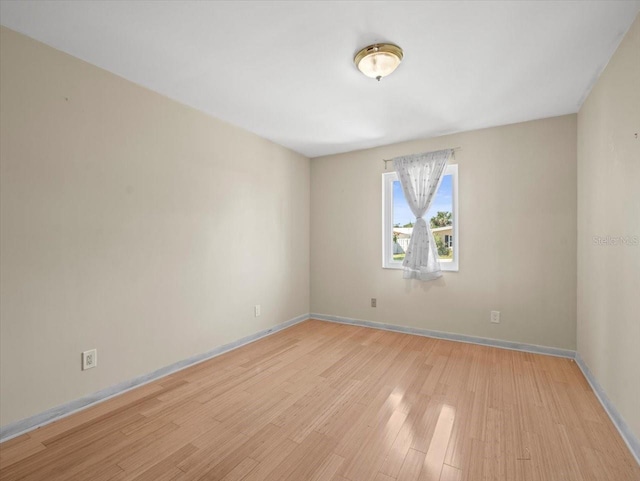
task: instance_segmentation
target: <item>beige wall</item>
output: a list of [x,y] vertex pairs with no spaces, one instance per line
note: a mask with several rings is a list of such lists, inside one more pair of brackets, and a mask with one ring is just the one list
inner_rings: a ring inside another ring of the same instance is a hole
[[[177,103],[88,64],[3,28],[0,41],[1,163],[1,295],[0,424],[6,424],[186,358],[308,312],[309,297],[309,160],[284,148]],[[81,373],[80,352],[97,347],[99,367]],[[253,305],[262,305],[262,317],[254,318]]]
[[[311,199],[311,312],[361,319],[400,325],[571,349],[575,349],[576,268],[576,115],[560,117],[387,146],[373,149],[311,159],[312,192]],[[459,164],[460,272],[445,272],[442,278],[429,282],[403,280],[401,271],[382,269],[381,264],[381,173],[385,172],[382,160],[403,154],[460,146],[455,161]],[[489,323],[491,309],[502,311],[502,324]],[[370,308],[371,297],[377,297],[377,308]],[[543,234],[551,228],[554,232],[553,240]]]
[[578,270],[577,329],[578,351],[636,436],[640,439],[640,282],[640,245],[616,245],[598,244],[594,237],[627,237],[640,239],[640,139],[636,138],[640,133],[640,17],[638,17],[578,113]]

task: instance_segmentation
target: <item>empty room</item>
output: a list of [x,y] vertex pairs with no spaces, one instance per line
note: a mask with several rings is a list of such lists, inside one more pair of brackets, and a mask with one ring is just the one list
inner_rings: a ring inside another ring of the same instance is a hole
[[0,481],[640,481],[640,1],[358,1],[0,0]]

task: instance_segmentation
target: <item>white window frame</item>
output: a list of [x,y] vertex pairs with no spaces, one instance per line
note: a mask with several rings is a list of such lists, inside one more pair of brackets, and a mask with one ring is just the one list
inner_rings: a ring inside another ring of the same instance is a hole
[[[382,173],[382,267],[388,269],[402,269],[402,261],[393,261],[393,244],[392,240],[393,228],[393,182],[398,180],[397,174],[394,170],[393,172]],[[441,271],[459,272],[459,240],[460,236],[459,227],[458,190],[458,164],[447,164],[443,175],[452,175],[452,207],[453,223],[452,227],[453,243],[453,258],[450,260],[440,260]]]

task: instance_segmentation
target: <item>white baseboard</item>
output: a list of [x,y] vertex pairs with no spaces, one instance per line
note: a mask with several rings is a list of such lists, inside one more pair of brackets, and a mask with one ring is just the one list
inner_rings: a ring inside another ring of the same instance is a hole
[[578,352],[576,352],[575,361],[580,368],[595,394],[628,447],[638,464],[640,465],[640,442],[631,430],[617,409],[608,398],[603,389]]
[[135,388],[212,358],[250,343],[309,319],[309,314],[303,314],[287,321],[221,346],[207,352],[193,356],[152,372],[118,384],[61,405],[27,418],[0,427],[0,442],[6,441],[32,430],[58,420]]
[[381,323],[365,320],[348,318],[336,316],[315,313],[311,313],[311,318],[327,321],[385,330],[459,342],[470,343],[500,348],[535,353],[575,359],[575,351],[558,348],[501,340],[431,330]]

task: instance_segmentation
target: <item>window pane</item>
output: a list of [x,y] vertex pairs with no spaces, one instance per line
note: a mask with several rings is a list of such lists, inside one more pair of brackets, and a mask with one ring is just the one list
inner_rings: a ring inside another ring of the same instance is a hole
[[[430,226],[436,242],[439,258],[444,261],[451,260],[453,256],[453,199],[452,195],[453,175],[444,175],[439,189],[425,218]],[[393,259],[397,261],[403,261],[413,228],[415,218],[407,204],[399,181],[393,181]]]
[[401,186],[400,181],[393,181],[393,259],[396,261],[402,261],[405,256],[405,252],[408,246],[410,237],[413,229],[413,222],[415,218],[406,202]]

